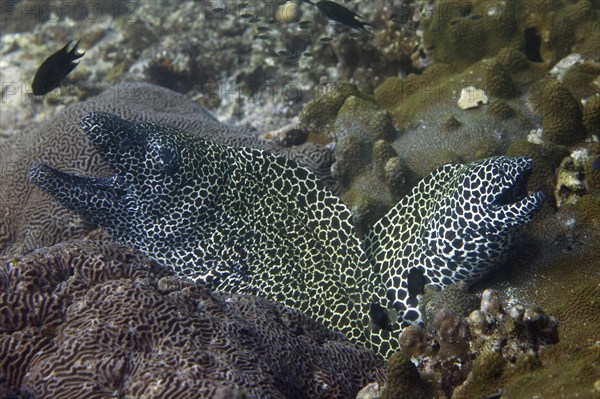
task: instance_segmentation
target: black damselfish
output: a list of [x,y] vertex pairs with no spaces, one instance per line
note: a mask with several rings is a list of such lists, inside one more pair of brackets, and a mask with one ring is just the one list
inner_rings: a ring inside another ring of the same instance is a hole
[[69,52],[67,49],[73,41],[69,41],[64,47],[47,58],[38,69],[32,83],[33,95],[45,95],[59,86],[62,81],[79,63],[74,61],[82,57],[85,53],[78,53],[77,50],[79,40]]
[[361,30],[368,33],[371,33],[365,29],[365,26],[372,26],[371,24],[364,22],[359,19],[363,18],[360,15],[341,5],[332,1],[325,0],[314,3],[308,0],[303,0],[306,2],[317,7],[325,16],[331,20],[335,21],[353,29]]

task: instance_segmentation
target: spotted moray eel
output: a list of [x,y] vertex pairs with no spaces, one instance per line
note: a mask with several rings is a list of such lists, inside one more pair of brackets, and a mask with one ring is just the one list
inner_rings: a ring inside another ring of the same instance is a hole
[[116,172],[112,177],[102,178],[65,173],[44,164],[33,164],[29,174],[31,181],[69,208],[84,214],[120,242],[136,248],[180,276],[203,281],[213,289],[265,297],[300,310],[386,358],[398,347],[398,333],[406,324],[422,322],[418,304],[425,283],[440,287],[460,281],[474,282],[501,261],[520,226],[530,220],[543,201],[542,193],[528,195],[524,185],[532,168],[530,159],[522,158],[494,157],[464,165],[446,165],[425,178],[385,216],[373,226],[363,242],[355,235],[349,210],[339,199],[324,188],[313,173],[286,158],[256,149],[229,147],[165,125],[147,122],[135,124],[108,113],[92,112],[81,118],[80,126],[102,156]]

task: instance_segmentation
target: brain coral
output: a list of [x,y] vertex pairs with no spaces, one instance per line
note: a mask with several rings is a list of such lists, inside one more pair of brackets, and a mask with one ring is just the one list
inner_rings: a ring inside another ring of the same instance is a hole
[[232,397],[242,394],[255,398],[329,398],[354,397],[360,388],[372,381],[382,381],[383,363],[373,354],[352,344],[340,335],[326,329],[297,311],[266,300],[248,296],[212,293],[203,286],[171,276],[167,270],[147,260],[134,251],[116,244],[85,241],[73,241],[33,252],[0,265],[0,394],[33,398],[104,398],[127,397],[162,398]]
[[132,121],[142,121],[150,119],[167,123],[222,143],[277,151],[310,168],[326,180],[328,175],[332,158],[330,151],[315,143],[306,143],[301,146],[286,148],[274,148],[267,142],[257,138],[259,133],[250,129],[233,127],[220,123],[206,110],[184,96],[154,85],[139,83],[118,84],[94,98],[68,107],[55,118],[27,131],[0,145],[0,255],[22,252],[85,236],[93,227],[77,215],[67,210],[37,190],[32,190],[27,178],[27,172],[33,160],[41,160],[68,170],[103,175],[111,174],[108,166],[91,146],[85,136],[80,133],[78,123],[81,115],[92,110],[111,112]]

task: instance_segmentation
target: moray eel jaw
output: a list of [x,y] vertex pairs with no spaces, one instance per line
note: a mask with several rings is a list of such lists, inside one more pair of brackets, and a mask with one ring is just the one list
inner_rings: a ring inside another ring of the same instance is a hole
[[[82,117],[80,126],[100,154],[116,173],[108,178],[85,176],[67,173],[43,164],[34,164],[29,172],[30,180],[67,207],[85,215],[96,224],[101,226],[118,241],[140,248],[140,242],[151,242],[159,240],[176,244],[187,238],[174,226],[172,198],[192,184],[193,177],[182,171],[185,166],[185,150],[176,141],[161,132],[169,127],[151,123],[134,124],[110,114],[99,112],[92,112]],[[200,201],[193,213],[200,220],[211,212],[206,205],[210,201]],[[207,166],[199,163],[197,167]]]
[[427,249],[426,254],[445,266],[440,274],[432,268],[428,276],[432,284],[439,286],[444,286],[461,281],[472,283],[479,279],[504,258],[514,237],[520,228],[530,220],[543,203],[544,195],[540,192],[528,194],[526,188],[527,180],[532,170],[532,161],[523,157],[493,157],[462,166],[456,172],[456,178],[448,184],[446,197],[436,203],[436,207],[429,219],[423,236]]
[[83,176],[64,172],[45,164],[37,163],[29,169],[29,179],[35,184],[54,197],[64,205],[73,210],[83,213],[100,225],[106,224],[112,217],[111,210],[119,208],[125,197],[126,191],[118,181],[117,176],[103,178]]

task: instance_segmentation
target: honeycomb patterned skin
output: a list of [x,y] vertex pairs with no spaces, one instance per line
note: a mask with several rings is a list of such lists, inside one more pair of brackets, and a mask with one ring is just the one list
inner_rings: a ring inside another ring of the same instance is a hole
[[290,160],[262,150],[232,147],[206,140],[169,126],[147,122],[135,124],[108,113],[92,112],[81,118],[80,126],[98,151],[116,172],[113,176],[101,178],[66,173],[44,164],[35,164],[28,173],[32,181],[67,207],[83,213],[121,243],[134,247],[180,276],[203,281],[215,290],[261,296],[300,310],[386,358],[398,348],[397,336],[403,326],[421,321],[417,298],[427,283],[442,287],[458,281],[473,283],[501,260],[519,227],[530,220],[543,201],[542,193],[527,194],[525,183],[531,171],[531,162],[525,158],[495,157],[465,165],[448,165],[428,176],[371,229],[364,242],[356,237],[348,208],[324,187],[313,173]]

